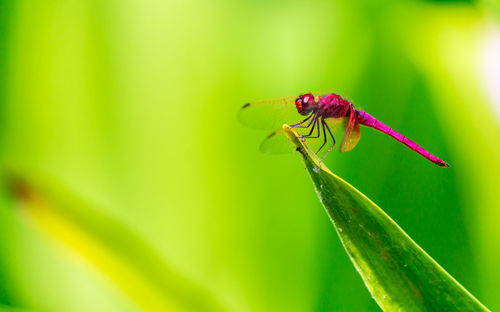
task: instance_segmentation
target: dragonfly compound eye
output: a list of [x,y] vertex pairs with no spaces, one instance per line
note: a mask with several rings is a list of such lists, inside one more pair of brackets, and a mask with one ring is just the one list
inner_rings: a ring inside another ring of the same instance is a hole
[[313,111],[316,105],[315,100],[313,94],[304,94],[306,95],[301,95],[296,101],[296,106],[299,113],[303,115],[307,115]]
[[300,96],[295,100],[295,104],[298,112],[301,113],[303,112],[303,102],[302,95]]
[[306,106],[312,104],[314,101],[314,96],[311,94],[305,94],[304,96],[303,94],[302,100],[303,102]]

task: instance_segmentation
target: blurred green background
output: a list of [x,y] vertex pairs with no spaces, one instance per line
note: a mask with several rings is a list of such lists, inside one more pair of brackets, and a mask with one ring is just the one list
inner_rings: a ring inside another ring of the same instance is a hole
[[500,4],[499,0],[469,1],[318,1],[95,0],[0,1],[0,142],[2,171],[15,173],[27,190],[16,195],[5,182],[0,191],[0,310],[11,311],[204,311],[379,311],[345,253],[297,155],[271,156],[259,153],[258,146],[267,133],[239,125],[236,115],[243,102],[287,96],[310,91],[337,92],[451,164],[450,169],[441,169],[386,136],[365,128],[357,148],[346,154],[334,153],[327,158],[327,165],[383,208],[418,244],[491,310],[500,310],[500,202]]

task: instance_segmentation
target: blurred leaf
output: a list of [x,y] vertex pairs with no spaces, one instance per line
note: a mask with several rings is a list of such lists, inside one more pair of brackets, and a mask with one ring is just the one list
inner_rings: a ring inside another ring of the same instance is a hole
[[318,196],[332,221],[349,256],[375,300],[384,311],[489,311],[416,244],[394,221],[369,199],[346,182],[335,175],[323,164],[319,165],[319,160],[302,141],[295,130],[285,124],[283,129],[301,155],[315,187]]
[[225,310],[208,291],[177,273],[173,268],[169,267],[157,252],[146,242],[131,230],[94,208],[66,190],[63,186],[43,176],[34,178],[30,174],[29,182],[25,174],[19,174],[16,170],[5,174],[5,182],[12,195],[26,214],[37,222],[43,231],[47,233],[58,242],[63,244],[97,267],[112,280],[123,291],[145,311],[216,311]]

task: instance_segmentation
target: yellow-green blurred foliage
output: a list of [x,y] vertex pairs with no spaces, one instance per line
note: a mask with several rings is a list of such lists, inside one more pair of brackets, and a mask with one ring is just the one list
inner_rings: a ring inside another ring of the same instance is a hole
[[257,146],[267,133],[243,127],[237,122],[236,111],[246,101],[292,95],[306,91],[337,92],[450,163],[450,169],[441,169],[382,134],[364,128],[359,146],[350,153],[329,155],[327,165],[375,201],[405,229],[410,236],[492,311],[500,309],[500,194],[500,4],[497,0],[445,2],[384,0],[288,1],[169,0],[165,1],[4,0],[0,2],[0,141],[2,170],[14,171],[31,184],[33,194],[17,197],[3,184],[0,205],[0,302],[3,308],[51,311],[227,310],[232,311],[378,311],[377,307],[342,248],[297,155],[269,156],[260,153]]

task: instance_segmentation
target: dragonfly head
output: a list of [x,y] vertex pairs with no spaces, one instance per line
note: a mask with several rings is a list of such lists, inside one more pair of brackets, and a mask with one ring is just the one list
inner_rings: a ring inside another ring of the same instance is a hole
[[309,114],[317,107],[317,103],[315,99],[314,95],[309,93],[310,94],[304,94],[299,96],[295,101],[295,103],[297,110],[300,114],[305,116]]

